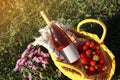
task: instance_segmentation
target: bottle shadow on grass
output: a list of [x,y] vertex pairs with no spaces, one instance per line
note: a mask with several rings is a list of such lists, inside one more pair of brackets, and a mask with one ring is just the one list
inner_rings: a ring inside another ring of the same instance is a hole
[[108,50],[111,50],[115,57],[116,63],[116,68],[115,73],[113,77],[114,78],[118,78],[116,79],[120,78],[119,76],[120,74],[120,66],[119,68],[120,62],[120,14],[115,16],[114,15],[111,19],[107,19],[109,20],[105,23],[107,27],[107,33],[106,37],[104,41],[105,45],[110,49]]

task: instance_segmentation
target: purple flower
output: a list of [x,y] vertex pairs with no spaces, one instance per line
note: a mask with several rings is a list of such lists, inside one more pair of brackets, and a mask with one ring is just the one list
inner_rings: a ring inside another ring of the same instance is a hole
[[21,65],[19,66],[23,65],[26,60],[25,58],[21,58],[18,60],[17,61],[16,65]]
[[21,58],[27,57],[25,56],[28,54],[29,50],[27,49],[22,53]]
[[42,58],[41,56],[37,58],[41,61],[43,60],[43,57]]
[[30,58],[32,58],[34,54],[36,54],[34,50],[31,50],[28,56]]
[[12,70],[15,71],[16,71],[24,69],[24,67],[20,65],[16,65],[14,69]]
[[16,65],[20,65],[19,64],[21,61],[21,59],[18,59]]
[[31,80],[32,80],[32,74],[30,72],[28,75],[28,79]]
[[42,80],[43,76],[43,75],[40,71],[39,76]]
[[50,56],[48,55],[50,54],[46,53],[41,52],[41,55],[46,58]]
[[[37,68],[41,68],[46,69],[47,68],[46,64],[48,64],[47,57],[48,59],[49,55],[48,53],[44,53],[44,52],[39,49],[41,48],[36,49],[32,49],[31,45],[32,46],[31,42],[27,47],[27,49],[22,53],[21,58],[17,60],[16,65],[14,69],[14,71],[22,70],[23,72],[23,77],[25,77],[29,79],[30,80],[32,80],[33,79],[32,74],[33,73],[29,73],[30,71],[29,70],[26,72],[30,74],[25,75],[27,74],[25,74],[27,69],[25,68],[27,68],[36,72],[38,72],[39,69]],[[40,75],[39,76],[42,80],[43,76],[43,73],[40,72],[40,73],[36,75]],[[41,67],[37,66],[37,64],[41,64],[43,66]],[[36,62],[35,64],[33,63]]]
[[46,69],[46,64],[42,64],[43,69]]
[[30,51],[32,44],[31,42],[27,47],[27,49],[29,49]]
[[37,57],[35,57],[31,60],[36,62],[38,63],[42,62],[40,61],[42,60]]
[[24,68],[23,66],[26,60],[25,58],[19,58],[21,59],[17,60],[16,67],[15,65],[14,71],[17,71],[21,69],[25,69]]
[[25,58],[21,58],[19,59],[20,61],[18,65],[24,65],[24,64],[26,60]]
[[61,73],[62,74],[60,70],[56,69],[56,71],[59,77],[60,75],[61,77]]
[[38,66],[33,65],[32,68],[33,70],[37,70],[38,68]]
[[24,64],[30,68],[34,67],[33,66],[33,63],[30,61],[28,61]]
[[35,54],[38,53],[38,50],[35,50]]
[[40,51],[42,52],[38,53],[41,57],[46,57],[44,52]]
[[22,74],[25,79],[26,77],[28,76],[24,73]]
[[48,64],[48,63],[47,59],[43,59],[41,62],[44,64]]
[[14,69],[12,70],[14,71],[18,71],[19,69],[19,65],[16,65]]
[[46,57],[50,57],[51,56],[47,53],[45,53],[46,55]]
[[38,48],[38,54],[42,53],[41,52],[40,48]]

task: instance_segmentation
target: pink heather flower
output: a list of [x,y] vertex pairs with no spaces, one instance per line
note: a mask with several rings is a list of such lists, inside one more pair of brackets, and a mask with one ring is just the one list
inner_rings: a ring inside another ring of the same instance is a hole
[[33,66],[33,63],[30,61],[28,61],[24,64],[30,68],[34,67]]
[[20,58],[19,60],[18,58],[16,65],[23,65],[26,60],[25,58]]
[[51,56],[47,53],[45,53],[42,55],[46,58],[50,57]]
[[38,63],[40,63],[42,61],[42,57],[35,57],[31,60],[34,61]]
[[25,79],[26,77],[28,76],[24,73],[22,74]]
[[37,58],[41,61],[43,60],[43,57],[42,58],[41,56]]
[[48,63],[47,59],[43,59],[42,62],[44,64],[48,64]]
[[14,69],[12,70],[15,71],[16,71],[24,69],[24,67],[20,65],[16,65]]
[[49,56],[49,54],[48,53],[44,53],[44,52],[40,50],[40,47],[38,50],[38,55],[44,58],[50,57]]
[[33,58],[32,57],[35,53],[36,55],[35,51],[31,50],[28,56],[29,58]]
[[49,55],[48,53],[41,52],[41,55],[46,58],[50,56]]
[[46,64],[42,64],[43,69],[46,69]]
[[19,65],[23,65],[25,63],[26,59],[24,58],[20,58],[20,60]]
[[46,57],[50,57],[51,56],[47,53],[45,53],[46,55]]
[[37,57],[33,57],[32,61],[39,62],[37,60],[39,59]]
[[18,59],[16,65],[19,65],[21,61],[21,59]]
[[31,59],[33,55],[32,53],[27,56]]
[[41,55],[39,56],[46,57],[45,53],[41,51],[42,52],[37,54]]
[[22,52],[21,58],[23,58],[28,54],[29,50],[26,49],[23,53]]
[[16,65],[14,69],[12,70],[14,71],[18,71],[19,67],[19,65]]
[[61,77],[61,73],[62,74],[60,70],[56,69],[56,71],[59,77],[60,75]]
[[38,53],[38,50],[35,50],[35,54]]
[[34,51],[36,50],[32,49],[27,51],[29,51],[28,55],[29,54],[31,54],[32,52],[32,54],[36,52]]
[[38,57],[35,57],[31,60],[37,62],[38,63],[42,62],[41,61]]
[[43,75],[40,71],[39,76],[42,80],[43,76]]
[[38,55],[40,55],[40,56],[45,58],[50,56],[49,55],[48,53],[45,53],[39,49],[38,50]]
[[32,45],[31,42],[27,47],[27,49],[30,49]]
[[33,70],[37,70],[38,68],[38,66],[33,65],[32,68]]
[[30,72],[28,75],[28,79],[31,80],[32,80],[32,74]]
[[38,48],[38,54],[42,53],[41,52],[40,48]]

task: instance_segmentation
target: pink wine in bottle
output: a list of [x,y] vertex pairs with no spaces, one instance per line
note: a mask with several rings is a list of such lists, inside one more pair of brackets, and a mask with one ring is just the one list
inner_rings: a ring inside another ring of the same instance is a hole
[[59,25],[54,22],[53,21],[50,25],[50,27],[51,39],[50,37],[51,42],[54,46],[57,51],[59,51],[60,54],[62,54],[67,62],[68,63],[72,64],[76,66],[79,65],[80,61],[80,59],[78,51],[74,45],[73,44],[71,40],[66,33]]

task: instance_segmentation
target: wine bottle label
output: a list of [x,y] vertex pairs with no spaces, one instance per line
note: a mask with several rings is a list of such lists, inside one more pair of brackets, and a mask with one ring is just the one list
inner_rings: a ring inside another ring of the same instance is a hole
[[70,44],[64,48],[60,51],[63,55],[65,58],[66,60],[67,58],[68,63],[72,63],[76,61],[80,58],[79,55],[78,51],[77,50],[72,43]]

